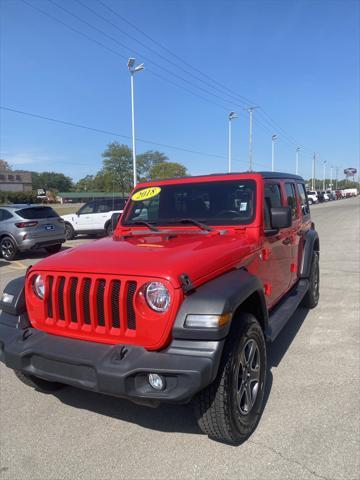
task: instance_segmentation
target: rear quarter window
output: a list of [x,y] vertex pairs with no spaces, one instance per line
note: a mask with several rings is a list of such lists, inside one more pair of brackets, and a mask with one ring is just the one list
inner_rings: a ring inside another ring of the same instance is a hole
[[16,211],[17,214],[21,217],[25,219],[39,219],[50,218],[59,217],[59,215],[50,207],[30,207],[28,208],[24,208]]

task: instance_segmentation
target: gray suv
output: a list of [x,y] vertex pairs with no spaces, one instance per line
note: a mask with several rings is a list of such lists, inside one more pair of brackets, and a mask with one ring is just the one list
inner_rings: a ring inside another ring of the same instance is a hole
[[5,260],[13,260],[19,252],[38,249],[45,248],[48,253],[55,253],[59,251],[63,242],[65,242],[65,227],[63,219],[49,206],[25,204],[13,204],[15,205],[0,206],[0,253]]

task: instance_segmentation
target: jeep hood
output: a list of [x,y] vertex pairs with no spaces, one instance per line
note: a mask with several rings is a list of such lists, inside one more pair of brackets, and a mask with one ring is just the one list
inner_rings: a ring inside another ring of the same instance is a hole
[[185,234],[167,235],[152,234],[136,235],[123,239],[104,238],[76,248],[69,249],[47,258],[36,264],[35,269],[41,271],[69,272],[139,276],[144,276],[164,278],[172,282],[175,288],[179,286],[179,275],[186,273],[194,284],[199,284],[218,273],[240,265],[244,258],[251,253],[250,246],[246,236],[232,233],[218,234],[213,234],[206,232],[193,233],[189,232]]

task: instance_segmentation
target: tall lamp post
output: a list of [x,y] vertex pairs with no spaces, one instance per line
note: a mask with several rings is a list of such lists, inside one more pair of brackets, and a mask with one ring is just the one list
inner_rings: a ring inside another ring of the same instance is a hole
[[325,190],[325,185],[326,169],[326,165],[327,161],[325,159],[323,162],[324,167],[323,168],[323,190],[325,193],[326,188]]
[[298,175],[299,165],[299,153],[301,149],[302,148],[298,147],[296,149],[296,162],[295,171],[296,175]]
[[238,118],[238,115],[234,112],[230,112],[228,116],[229,124],[229,130],[228,134],[229,138],[228,139],[229,143],[228,148],[228,169],[229,173],[231,172],[232,168],[232,120]]
[[272,136],[272,163],[271,170],[274,171],[275,159],[275,142],[279,135],[275,134],[273,135]]
[[136,155],[135,134],[135,125],[134,102],[134,75],[140,71],[144,70],[144,64],[141,64],[135,67],[134,68],[135,62],[135,58],[129,58],[128,63],[128,69],[130,73],[131,85],[131,99],[132,121],[132,144],[133,166],[133,183],[135,188],[137,183],[136,162]]

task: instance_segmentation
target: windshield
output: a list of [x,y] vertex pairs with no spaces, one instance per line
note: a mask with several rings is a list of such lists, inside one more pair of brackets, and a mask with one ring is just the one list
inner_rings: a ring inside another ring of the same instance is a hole
[[255,210],[255,182],[251,180],[232,180],[230,181],[219,181],[195,183],[187,183],[171,185],[165,185],[137,190],[133,195],[122,220],[122,225],[130,225],[142,221],[155,225],[165,225],[178,224],[184,225],[184,219],[194,219],[209,225],[228,225],[247,224],[252,222]]

